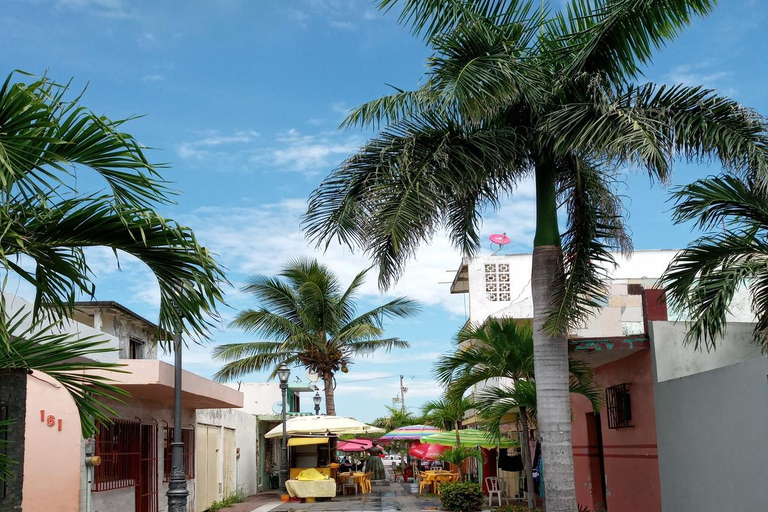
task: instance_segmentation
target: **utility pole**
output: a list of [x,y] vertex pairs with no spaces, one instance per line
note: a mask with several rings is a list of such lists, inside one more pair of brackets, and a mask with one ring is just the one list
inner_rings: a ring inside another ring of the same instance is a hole
[[400,374],[400,394],[401,410],[404,415],[406,411],[405,400],[405,393],[408,389],[403,386],[403,380],[404,376]]

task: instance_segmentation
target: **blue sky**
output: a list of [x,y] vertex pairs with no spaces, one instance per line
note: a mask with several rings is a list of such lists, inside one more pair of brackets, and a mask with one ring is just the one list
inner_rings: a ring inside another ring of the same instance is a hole
[[[349,108],[392,91],[387,84],[406,89],[417,87],[428,52],[422,41],[397,24],[395,13],[381,14],[369,0],[293,0],[287,1],[197,0],[155,2],[122,0],[4,0],[0,9],[0,62],[6,74],[15,69],[49,76],[62,83],[71,79],[76,90],[88,86],[82,104],[113,118],[144,115],[126,128],[150,148],[153,161],[170,163],[166,175],[181,193],[175,205],[163,208],[162,213],[192,227],[229,270],[228,306],[222,310],[225,322],[253,302],[237,290],[252,273],[273,274],[289,257],[312,254],[297,225],[307,197],[323,177],[364,141],[368,133],[336,131]],[[367,420],[383,414],[397,392],[399,375],[405,375],[407,404],[414,406],[441,393],[430,378],[431,361],[451,347],[451,338],[465,320],[463,296],[450,296],[447,284],[461,259],[439,233],[430,246],[423,248],[398,285],[385,296],[407,295],[423,302],[425,311],[416,319],[392,323],[387,333],[411,341],[412,349],[358,360],[348,375],[339,376],[337,412]],[[756,0],[725,0],[708,19],[700,20],[657,54],[645,77],[652,81],[713,87],[764,113],[768,113],[765,85],[768,72],[767,4]],[[636,249],[677,248],[693,237],[687,226],[670,226],[666,191],[652,187],[641,173],[629,172],[623,189]],[[97,300],[116,300],[150,318],[157,318],[158,294],[146,269],[127,259],[119,271],[108,251],[92,251],[90,260],[97,274]],[[508,252],[530,251],[533,234],[533,194],[530,186],[521,186],[517,197],[485,215],[483,234],[506,231],[513,240]],[[320,257],[346,281],[369,263],[344,248],[334,247]],[[209,356],[210,346],[189,349],[185,367],[207,377],[219,367]],[[715,166],[678,165],[675,184],[718,171]],[[382,301],[373,274],[361,298],[361,308],[371,308]],[[247,340],[241,333],[222,327],[211,343]],[[30,292],[20,285],[22,296]]]

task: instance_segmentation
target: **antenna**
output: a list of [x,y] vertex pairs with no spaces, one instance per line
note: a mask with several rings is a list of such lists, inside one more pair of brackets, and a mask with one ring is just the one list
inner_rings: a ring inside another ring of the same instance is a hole
[[510,243],[510,238],[504,233],[502,234],[492,234],[489,238],[492,243],[490,248],[494,251],[493,254],[494,255],[501,251],[504,246]]
[[313,383],[318,381],[320,377],[319,373],[318,373],[314,371],[310,370],[307,373],[307,377],[309,381]]

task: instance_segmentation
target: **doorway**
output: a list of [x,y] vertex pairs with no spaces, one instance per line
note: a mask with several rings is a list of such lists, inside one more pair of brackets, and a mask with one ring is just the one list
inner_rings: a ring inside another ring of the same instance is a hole
[[590,476],[592,488],[591,492],[594,505],[593,509],[597,511],[607,511],[607,496],[605,482],[605,469],[603,447],[601,418],[599,413],[586,413],[586,420],[588,441]]
[[155,425],[149,424],[142,424],[140,427],[139,468],[136,488],[135,493],[135,508],[136,512],[158,512],[158,474],[157,470],[158,456],[157,429]]

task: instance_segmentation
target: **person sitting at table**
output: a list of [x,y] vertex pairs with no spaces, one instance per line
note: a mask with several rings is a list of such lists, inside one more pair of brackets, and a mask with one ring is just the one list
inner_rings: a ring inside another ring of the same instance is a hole
[[340,464],[340,472],[349,472],[353,469],[353,465],[347,457],[342,457]]
[[371,476],[372,480],[386,480],[386,474],[382,460],[382,456],[385,454],[384,450],[380,447],[376,441],[373,441],[371,448],[369,448],[365,451],[370,455],[366,463],[366,467],[365,471],[373,473]]

